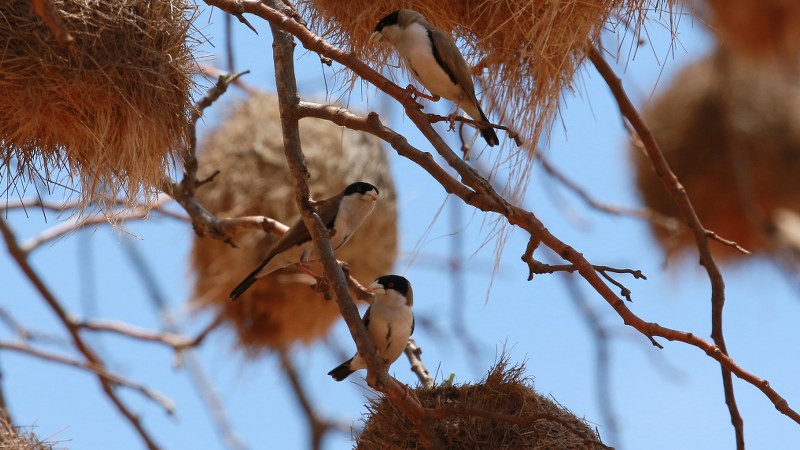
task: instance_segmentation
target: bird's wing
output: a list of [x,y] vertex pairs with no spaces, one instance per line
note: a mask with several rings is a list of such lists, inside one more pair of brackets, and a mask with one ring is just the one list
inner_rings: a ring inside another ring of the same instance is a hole
[[473,80],[471,75],[471,71],[463,56],[455,43],[450,36],[438,29],[430,29],[429,32],[433,45],[434,57],[445,70],[452,81],[460,86],[468,98],[477,104]]
[[412,320],[411,333],[413,336],[413,334],[415,327],[415,318],[412,312]]
[[329,230],[333,228],[334,224],[343,195],[340,194],[336,196],[321,202],[317,208],[317,212],[322,221]]
[[[265,262],[263,265],[276,255],[293,247],[301,245],[311,240],[311,236],[301,217],[280,239],[269,252],[265,258]],[[320,217],[327,228],[331,229],[333,225],[341,198],[341,194],[319,202],[317,212]]]
[[267,263],[275,256],[295,246],[301,245],[311,240],[311,237],[301,217],[295,224],[291,226],[287,232],[280,238],[270,250],[262,264],[262,268]]
[[369,326],[371,309],[371,305],[366,311],[362,319],[363,322],[365,327],[368,328]]

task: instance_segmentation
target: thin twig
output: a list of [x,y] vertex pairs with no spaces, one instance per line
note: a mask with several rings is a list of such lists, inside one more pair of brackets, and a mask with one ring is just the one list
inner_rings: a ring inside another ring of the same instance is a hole
[[290,358],[286,349],[279,349],[278,353],[284,373],[293,389],[296,398],[307,419],[311,433],[311,448],[314,450],[320,450],[322,447],[322,440],[325,434],[332,430],[349,431],[350,427],[343,424],[333,422],[320,417],[313,405],[301,382],[300,376]]
[[168,415],[173,415],[175,411],[175,406],[173,401],[145,386],[134,382],[112,373],[108,371],[105,367],[81,361],[61,355],[38,349],[24,343],[19,343],[0,341],[0,349],[8,350],[26,354],[37,358],[80,369],[93,373],[108,383],[125,387],[138,392],[160,405]]
[[563,185],[574,193],[588,205],[596,210],[610,214],[622,216],[629,216],[645,220],[655,225],[663,228],[671,233],[677,232],[680,224],[678,220],[648,208],[629,208],[610,205],[594,199],[586,190],[560,172],[545,159],[541,152],[536,151],[535,157],[541,164],[546,173],[558,181]]
[[[77,350],[82,353],[92,367],[101,370],[105,370],[105,364],[88,344],[84,341],[79,332],[79,328],[74,325],[70,319],[70,315],[51,292],[29,264],[27,255],[20,247],[13,232],[8,226],[4,219],[0,218],[0,233],[4,237],[9,253],[14,260],[67,330]],[[131,424],[136,430],[148,448],[154,450],[159,448],[148,432],[144,428],[139,417],[126,406],[118,396],[114,389],[114,385],[105,378],[98,374],[98,379],[105,393],[120,412]]]
[[409,361],[411,369],[417,376],[422,384],[426,388],[432,388],[436,382],[429,372],[421,359],[422,349],[416,344],[415,339],[410,337],[404,352]]

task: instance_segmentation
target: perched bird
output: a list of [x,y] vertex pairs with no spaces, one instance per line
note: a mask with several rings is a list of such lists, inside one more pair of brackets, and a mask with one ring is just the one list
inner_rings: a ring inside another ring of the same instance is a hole
[[[474,120],[489,122],[477,101],[473,82],[468,65],[451,37],[428,22],[424,16],[417,11],[406,9],[402,9],[389,14],[379,21],[369,41],[387,42],[395,47],[400,57],[411,72],[414,78],[433,94],[454,102]],[[493,127],[480,127],[481,134],[490,147],[500,144]]]
[[[369,214],[373,211],[375,204],[379,197],[379,190],[374,186],[365,182],[357,182],[349,185],[342,192],[335,196],[319,202],[317,213],[329,230],[330,243],[334,251],[346,244]],[[296,263],[304,264],[309,261],[317,259],[311,236],[302,219],[298,219],[269,250],[260,265],[247,276],[229,295],[233,301],[249,288],[256,280],[277,270]]]
[[[412,287],[407,279],[398,275],[386,275],[376,279],[373,284],[369,286],[367,290],[375,294],[375,299],[364,315],[362,320],[379,355],[390,365],[402,354],[415,327],[414,315],[412,311],[413,299]],[[359,353],[327,373],[337,381],[342,381],[355,371],[361,369],[367,369],[367,364]]]

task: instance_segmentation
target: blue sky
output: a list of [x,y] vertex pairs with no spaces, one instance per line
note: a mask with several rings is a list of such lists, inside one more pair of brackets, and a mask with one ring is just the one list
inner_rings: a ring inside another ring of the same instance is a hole
[[[481,246],[492,229],[484,224],[487,217],[450,198],[423,170],[395,154],[390,157],[399,195],[402,257],[394,271],[408,277],[414,285],[416,314],[433,322],[435,330],[419,326],[415,335],[428,368],[461,383],[480,380],[504,347],[514,362],[524,361],[538,391],[554,397],[558,402],[596,425],[607,443],[625,449],[733,449],[734,436],[724,401],[718,365],[696,348],[664,341],[660,351],[622,321],[604,301],[576,276],[563,274],[537,276],[532,282],[525,281],[527,270],[519,259],[527,241],[524,232],[512,231],[492,284],[493,245]],[[186,331],[198,331],[210,318],[186,312],[191,280],[187,260],[193,233],[188,225],[156,216],[145,222],[126,223],[127,234],[104,226],[76,233],[42,247],[31,256],[34,267],[74,315],[119,319],[145,328],[158,329],[160,320],[128,258],[124,244],[131,244],[151,264],[174,317]],[[710,287],[693,256],[666,266],[644,222],[593,211],[537,168],[527,188],[526,204],[552,232],[597,264],[642,269],[648,281],[616,277],[634,292],[630,308],[643,319],[706,337],[710,334]],[[78,449],[139,449],[142,443],[101,392],[95,378],[83,372],[0,351],[3,387],[18,424],[35,424],[37,433]],[[726,335],[731,355],[746,369],[764,378],[794,406],[800,397],[800,364],[794,344],[800,337],[795,318],[800,310],[797,293],[770,261],[755,257],[733,267],[722,267],[727,286]],[[552,163],[606,203],[631,206],[639,204],[627,155],[625,130],[607,87],[591,68],[584,68],[575,93],[565,95],[562,122],[556,123],[545,153]],[[250,362],[232,349],[232,335],[218,331],[196,353],[223,400],[235,430],[249,448],[308,448],[306,424],[273,355]],[[142,416],[145,426],[165,449],[225,448],[189,381],[186,371],[174,368],[172,352],[161,346],[108,335],[90,335],[89,339],[115,371],[167,395],[177,403],[175,419],[134,392],[120,390],[125,401]],[[657,25],[650,26],[651,43],[627,63],[615,67],[638,106],[646,105],[654,88],[665,87],[682,66],[707,54],[712,46],[701,25],[687,17],[680,21],[677,48],[671,53],[668,33]],[[344,383],[334,383],[325,373],[341,361],[326,345],[295,348],[291,354],[320,413],[357,426],[368,391],[361,372]],[[779,413],[756,388],[734,379],[749,449],[792,449],[800,439],[800,427]],[[566,289],[570,276],[611,335],[611,396],[620,434],[611,442],[596,398],[594,338]],[[51,313],[7,255],[0,256],[0,305],[29,327],[64,335]],[[274,90],[270,34],[267,25],[254,19],[259,36],[237,25],[235,30],[237,66],[252,71],[244,80],[267,91]],[[451,252],[452,214],[459,214],[465,266],[463,312],[470,334],[478,341],[477,352],[468,351],[452,327],[453,276],[429,262],[428,256],[446,258]],[[422,150],[431,150],[397,108],[383,110],[387,100],[371,89],[355,89],[349,104],[359,110],[376,109]],[[325,99],[324,73],[331,82],[331,71],[298,48],[300,92],[304,98]],[[60,222],[61,217],[14,211],[7,217],[22,241]],[[203,32],[215,45],[201,47],[216,65],[224,66],[221,13],[201,17]],[[342,322],[330,335],[335,347],[351,351],[354,346]],[[209,112],[204,127],[214,126],[220,110],[244,94],[234,90]],[[350,448],[350,434],[333,432],[324,440],[326,449]],[[391,369],[402,382],[417,382],[402,358]],[[425,234],[439,207],[446,202],[444,213]],[[14,339],[7,329],[0,327],[0,340]],[[410,256],[417,245],[421,256],[409,266]],[[445,113],[451,106],[439,104],[434,110]]]

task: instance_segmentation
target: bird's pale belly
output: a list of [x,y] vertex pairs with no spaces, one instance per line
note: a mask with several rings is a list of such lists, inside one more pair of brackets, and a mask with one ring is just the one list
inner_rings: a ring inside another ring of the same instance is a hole
[[431,93],[458,104],[462,92],[461,88],[453,83],[445,71],[444,72],[433,57],[424,52],[414,52],[410,56],[406,61],[407,66],[411,69],[412,75],[421,84]]

